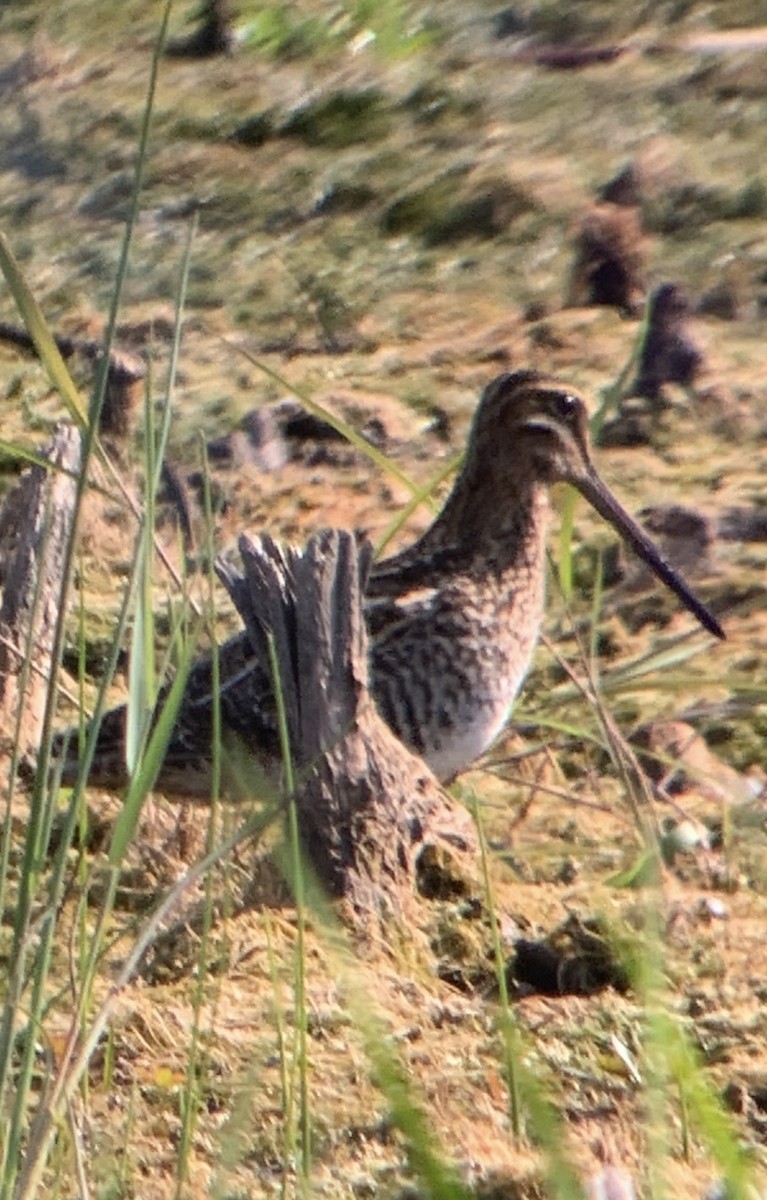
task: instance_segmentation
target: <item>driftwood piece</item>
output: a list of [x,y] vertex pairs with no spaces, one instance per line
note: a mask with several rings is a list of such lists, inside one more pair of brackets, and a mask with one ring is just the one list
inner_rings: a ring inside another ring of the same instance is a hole
[[239,539],[245,577],[224,576],[260,657],[269,662],[268,635],[273,637],[293,759],[299,781],[296,797],[303,840],[312,864],[331,895],[347,899],[354,919],[366,925],[406,914],[421,883],[422,870],[433,878],[435,863],[444,863],[459,892],[473,874],[477,860],[477,835],[468,813],[445,795],[423,761],[406,749],[380,718],[368,689],[367,635],[360,602],[371,559],[370,546],[359,547],[351,533],[331,530],[313,537],[304,551],[281,547],[268,537]]
[[[21,752],[36,755],[42,726],[60,596],[65,551],[72,524],[76,486],[72,476],[80,467],[81,445],[79,432],[69,424],[58,425],[51,443],[44,452],[51,465],[50,469],[35,465],[25,472],[0,511],[0,557],[4,587],[0,618],[0,721],[4,740],[10,743],[21,711],[20,746]],[[29,671],[24,669],[29,646]]]

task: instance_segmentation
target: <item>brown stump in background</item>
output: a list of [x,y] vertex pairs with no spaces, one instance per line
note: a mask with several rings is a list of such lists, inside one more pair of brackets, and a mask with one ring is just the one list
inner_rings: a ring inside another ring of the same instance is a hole
[[479,852],[474,826],[466,810],[446,796],[424,762],[407,750],[380,718],[368,689],[367,635],[360,603],[371,555],[369,545],[359,549],[351,533],[330,530],[313,537],[304,551],[279,546],[268,537],[239,539],[246,576],[228,580],[232,596],[265,663],[269,661],[268,636],[274,641],[297,785],[296,797],[302,838],[310,861],[331,896],[347,901],[352,921],[368,929],[407,914],[421,885],[422,872],[429,872],[432,884],[435,860],[447,864],[453,879],[473,879]]
[[184,552],[191,555],[195,548],[195,540],[192,514],[193,510],[193,503],[186,480],[182,472],[176,465],[166,458],[162,463],[161,474],[164,496],[173,508],[178,522],[178,528],[182,537]]
[[687,327],[690,311],[689,305],[680,288],[671,282],[659,286],[651,296],[647,321],[648,325],[636,378],[630,393],[656,403],[661,397],[663,383],[676,383],[686,387],[691,387],[703,362],[703,356]]
[[58,426],[51,444],[44,452],[52,467],[34,466],[24,473],[0,510],[0,562],[2,566],[3,598],[0,610],[0,723],[5,751],[10,749],[19,728],[18,749],[22,755],[37,756],[45,708],[67,543],[71,534],[76,488],[73,476],[80,468],[81,445],[79,431],[64,423]]
[[[109,354],[105,392],[99,419],[99,433],[119,444],[127,441],[133,431],[137,409],[146,375],[146,365],[140,357],[114,347]],[[69,359],[78,354],[91,363],[99,363],[103,360],[104,350],[101,342],[54,334],[54,341],[63,359]],[[7,322],[0,322],[0,340],[37,354],[34,340],[24,327]]]
[[597,305],[612,306],[629,315],[637,313],[644,302],[645,284],[646,249],[638,212],[633,208],[611,203],[601,203],[593,206],[582,219],[575,240],[575,255],[565,301],[566,306]]
[[127,442],[133,431],[146,376],[146,366],[142,360],[127,352],[113,349],[109,357],[105,394],[99,418],[99,431],[101,435],[119,443]]
[[203,0],[198,13],[199,27],[188,36],[172,40],[167,47],[166,52],[169,57],[203,58],[230,52],[234,44],[234,37],[232,31],[232,12],[229,0]]

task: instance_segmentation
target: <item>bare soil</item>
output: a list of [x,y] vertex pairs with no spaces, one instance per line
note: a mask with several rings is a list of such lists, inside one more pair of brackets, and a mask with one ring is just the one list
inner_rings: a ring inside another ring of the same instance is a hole
[[[412,480],[425,485],[460,449],[481,388],[500,370],[533,365],[566,379],[598,403],[635,348],[641,319],[606,308],[564,308],[577,224],[606,182],[630,159],[643,169],[647,286],[676,281],[696,306],[721,285],[729,292],[732,320],[698,310],[690,323],[706,361],[691,393],[668,388],[669,405],[647,419],[647,445],[596,450],[600,471],[632,512],[652,502],[683,503],[709,516],[717,532],[728,509],[763,510],[767,369],[764,358],[767,62],[763,36],[722,38],[709,8],[682,4],[632,18],[586,3],[568,26],[560,6],[546,5],[521,35],[499,38],[496,5],[444,3],[432,11],[413,5],[413,25],[431,33],[415,52],[388,56],[342,39],[294,57],[271,58],[241,44],[229,58],[162,61],[142,201],[120,315],[121,345],[147,353],[158,400],[167,370],[172,307],[193,212],[197,214],[169,453],[185,472],[200,466],[201,441],[234,431],[245,412],[278,402],[295,386],[361,429],[379,420],[386,452]],[[575,510],[574,592],[566,604],[553,569],[546,636],[507,735],[455,791],[481,808],[505,942],[544,939],[571,917],[600,919],[642,944],[657,905],[668,1009],[680,1019],[756,1163],[766,1166],[765,915],[766,543],[714,537],[710,562],[694,584],[726,625],[727,643],[713,645],[674,604],[646,582],[606,585],[599,612],[598,661],[588,655],[598,553],[613,537],[581,503]],[[96,5],[6,5],[0,141],[0,219],[52,328],[72,336],[99,337],[108,308],[125,220],[159,4]],[[389,947],[359,946],[358,983],[375,1001],[441,1145],[478,1196],[541,1196],[541,1155],[511,1135],[486,928],[450,906],[425,904],[422,926]],[[201,1104],[183,1196],[259,1196],[293,1190],[293,1164],[286,1164],[276,1009],[290,1022],[296,918],[285,888],[262,864],[261,896],[215,924],[203,997]],[[195,993],[196,935],[179,935],[166,961],[120,995],[109,1086],[97,1060],[80,1113],[94,1195],[174,1196],[175,1168]],[[532,1071],[545,1081],[566,1122],[568,1148],[585,1180],[607,1161],[624,1166],[641,1185],[647,1166],[641,1002],[612,988],[587,996],[522,995],[514,1002]],[[327,948],[317,931],[309,937],[310,1081],[315,1150],[311,1184],[322,1196],[404,1196],[409,1175]],[[253,464],[212,468],[226,508],[216,517],[215,550],[230,549],[242,528],[297,541],[328,524],[358,528],[381,540],[410,492],[346,444],[315,444],[270,473]],[[688,721],[702,736],[674,798],[644,811],[656,823],[687,820],[723,837],[710,848],[678,849],[656,889],[617,887],[614,880],[640,857],[635,815],[597,713],[569,675],[595,677],[617,728],[628,740],[651,720]],[[133,551],[135,524],[124,508],[92,496],[82,534],[82,582],[95,685]],[[204,843],[208,811],[157,795],[151,800],[144,834],[158,844],[135,878],[139,906],[167,887]],[[39,446],[61,408],[38,363],[0,345],[3,438]],[[702,1196],[718,1171],[697,1140],[685,1156],[679,1109],[669,1102],[667,1185],[681,1196]],[[553,70],[532,61],[528,47],[567,34],[582,43],[623,45],[620,57],[576,70]],[[317,109],[337,96],[356,97],[345,135]],[[182,561],[175,515],[164,508],[158,532],[171,557]],[[216,879],[238,896],[254,862],[246,855]],[[423,504],[396,535],[402,545],[430,520]],[[65,1006],[47,1031],[53,1059],[68,1024]],[[70,1180],[73,1160],[62,1135],[52,1168]],[[767,22],[766,5],[749,4],[740,24]],[[92,809],[110,817],[116,800],[93,793]],[[463,228],[464,204],[494,196]],[[220,635],[237,625],[220,594]],[[158,573],[158,613],[175,586]],[[7,293],[0,293],[0,319],[17,320]],[[325,20],[322,5],[304,4],[292,11]],[[66,979],[70,946],[60,945],[58,967]],[[216,820],[230,826],[238,816],[225,805]]]

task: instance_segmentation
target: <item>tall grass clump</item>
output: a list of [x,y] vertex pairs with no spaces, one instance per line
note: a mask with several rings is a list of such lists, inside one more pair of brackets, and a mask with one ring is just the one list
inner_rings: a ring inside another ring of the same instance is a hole
[[[283,1194],[319,1191],[321,1113],[315,1092],[311,1027],[312,946],[320,946],[407,1167],[421,1195],[439,1200],[466,1200],[475,1193],[434,1128],[422,1083],[412,1078],[404,1055],[377,1003],[376,985],[306,863],[294,797],[297,786],[277,672],[273,662],[283,756],[282,790],[272,795],[255,789],[244,767],[240,789],[246,802],[232,813],[222,798],[225,759],[236,777],[237,761],[224,739],[219,704],[220,670],[215,648],[214,515],[204,450],[204,571],[199,589],[182,572],[172,579],[166,654],[158,654],[157,613],[166,590],[155,539],[157,495],[170,429],[181,325],[196,229],[192,223],[179,274],[167,385],[157,406],[149,377],[143,423],[140,498],[99,441],[98,424],[149,150],[155,91],[169,9],[167,5],[152,62],[129,213],[113,289],[101,369],[88,405],[83,405],[6,238],[0,239],[0,262],[13,297],[68,413],[82,433],[83,458],[64,575],[41,750],[20,833],[16,819],[19,805],[12,760],[0,845],[0,908],[9,923],[2,936],[5,967],[0,1022],[0,1200],[40,1196],[139,1195],[147,1183],[134,1167],[145,1132],[141,1086],[120,1084],[115,1042],[120,1001],[148,955],[159,947],[185,899],[198,889],[201,900],[189,973],[190,1017],[175,1059],[181,1070],[159,1068],[152,1084],[173,1090],[178,1135],[170,1148],[173,1195],[234,1196],[240,1168],[247,1167],[254,1101],[266,1087],[261,1059],[254,1051],[244,1071],[214,1092],[210,1061],[224,989],[234,966],[213,949],[216,926],[234,912],[236,859],[247,843],[271,837],[294,901],[292,955],[287,970],[279,955],[276,917],[265,906],[266,969],[273,995],[271,1042],[277,1060],[279,1117],[271,1151],[278,1161]],[[616,777],[641,851],[653,864],[637,894],[644,918],[629,950],[618,945],[643,1014],[640,1066],[649,1195],[663,1197],[668,1164],[702,1146],[717,1165],[731,1197],[748,1196],[749,1174],[745,1155],[696,1054],[691,1029],[674,1013],[665,964],[661,857],[646,786],[618,725],[621,702],[648,686],[682,689],[688,663],[704,644],[701,637],[664,639],[658,647],[600,671],[597,652],[604,597],[599,580],[587,615],[579,615],[571,552],[575,504],[566,501],[559,555],[560,590],[578,625],[580,644],[575,667],[567,662],[558,681],[517,713],[545,738],[552,733],[590,750]],[[213,766],[202,856],[156,895],[148,913],[126,914],[118,904],[121,879],[141,846],[141,828],[203,632],[212,640]],[[516,1015],[501,927],[496,868],[483,826],[486,815],[480,795],[470,797],[480,834],[483,903],[495,995],[471,998],[491,1013],[491,1041],[507,1096],[508,1138],[539,1155],[540,1173],[527,1193],[572,1198],[584,1192],[569,1149],[566,1116],[556,1108],[557,1081],[536,1068],[532,1041]],[[133,562],[123,584],[104,674],[91,712],[85,712],[86,601],[73,587],[79,515],[97,464],[105,491],[133,509],[136,521]],[[86,783],[122,644],[131,635],[126,731],[128,783],[100,857],[87,849],[90,814]],[[63,788],[51,747],[67,611],[74,605],[79,616],[80,670],[78,716],[79,777],[71,788]],[[419,504],[436,505],[434,494],[461,461],[452,458],[424,488],[311,397],[252,356],[249,361],[334,427],[413,497],[384,532],[379,553]],[[121,1156],[105,1169],[88,1139],[92,1111],[121,1091]],[[383,40],[403,36],[404,4],[348,6],[354,23],[370,22]],[[283,45],[286,18],[269,5],[255,38]],[[195,1146],[203,1133],[212,1164],[210,1187],[195,1180]],[[626,371],[599,411],[602,420],[624,383]],[[679,1118],[680,1137],[671,1136],[669,1113]],[[491,769],[508,780],[510,765],[497,763]],[[27,449],[3,446],[22,458],[35,459]],[[613,886],[636,886],[625,876]],[[163,686],[171,662],[174,681]]]

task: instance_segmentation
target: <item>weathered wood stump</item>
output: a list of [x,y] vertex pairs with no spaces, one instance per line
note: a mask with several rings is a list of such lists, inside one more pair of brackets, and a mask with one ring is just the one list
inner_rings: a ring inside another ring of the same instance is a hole
[[[113,347],[109,355],[105,393],[99,419],[99,433],[119,446],[128,441],[133,431],[143,392],[146,369],[145,363],[133,353]],[[53,339],[62,357],[68,360],[77,354],[91,364],[98,365],[103,361],[104,351],[102,342],[54,334]],[[0,340],[36,354],[34,340],[24,327],[0,320]]]
[[234,45],[233,20],[232,7],[228,0],[203,0],[197,15],[198,27],[188,36],[172,40],[167,47],[166,52],[170,57],[193,58],[205,58],[224,53],[230,53]]
[[655,289],[650,299],[646,334],[635,381],[631,390],[632,395],[642,397],[657,405],[660,401],[664,383],[676,383],[688,388],[692,387],[703,364],[703,355],[689,329],[690,305],[679,287],[672,283],[664,283]]
[[639,313],[645,296],[646,247],[637,210],[616,204],[603,203],[594,205],[583,217],[575,237],[575,255],[566,291],[565,306],[600,305],[614,307],[629,315]]
[[366,926],[408,914],[428,869],[433,890],[435,864],[443,864],[458,894],[475,876],[479,847],[470,815],[444,793],[424,762],[407,750],[380,718],[368,689],[367,635],[360,603],[371,558],[370,546],[359,548],[352,534],[331,529],[312,538],[304,550],[281,547],[268,537],[239,539],[245,576],[223,576],[263,663],[270,662],[269,639],[273,640],[297,785],[296,796],[302,838],[311,863],[332,896],[347,900],[351,919]]
[[121,350],[112,349],[109,359],[105,394],[99,418],[99,433],[119,445],[128,442],[133,432],[138,411],[140,412],[147,366],[137,356]]
[[81,458],[80,434],[73,426],[62,423],[57,427],[52,442],[44,452],[51,468],[35,465],[25,472],[0,509],[0,561],[2,565],[3,599],[0,608],[0,723],[4,751],[10,750],[18,727],[20,752],[36,758],[44,715],[56,625],[59,613],[66,546],[71,533],[76,487],[73,475],[79,470]]

